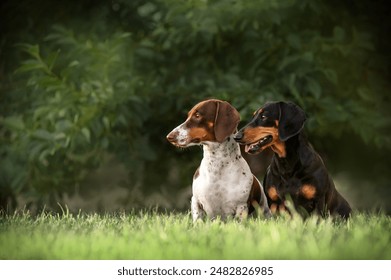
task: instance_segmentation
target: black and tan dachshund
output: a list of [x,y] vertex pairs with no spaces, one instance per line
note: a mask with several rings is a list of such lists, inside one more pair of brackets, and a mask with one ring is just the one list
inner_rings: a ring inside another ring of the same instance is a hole
[[304,111],[298,106],[292,103],[280,102],[269,102],[255,112],[251,121],[234,135],[234,139],[245,147],[245,151],[250,154],[257,154],[269,147],[275,152],[263,182],[270,209],[275,213],[287,210],[285,206],[288,196],[292,201],[295,208],[299,213],[305,214],[317,213],[324,216],[328,214],[335,215],[337,214],[344,218],[349,218],[352,209],[349,204],[336,189],[332,179],[319,155],[313,148],[302,132],[306,118]]

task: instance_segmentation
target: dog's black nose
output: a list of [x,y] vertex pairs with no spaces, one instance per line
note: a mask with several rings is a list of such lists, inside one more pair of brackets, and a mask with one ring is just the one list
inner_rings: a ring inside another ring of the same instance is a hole
[[234,135],[234,140],[237,141],[241,141],[243,137],[243,133],[241,130]]

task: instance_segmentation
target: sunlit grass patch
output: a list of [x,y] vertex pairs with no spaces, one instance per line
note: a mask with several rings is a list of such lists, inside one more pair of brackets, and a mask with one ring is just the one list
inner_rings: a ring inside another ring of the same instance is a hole
[[283,217],[269,220],[257,219],[250,219],[242,223],[235,220],[224,222],[219,220],[202,222],[193,224],[190,215],[181,213],[163,214],[147,212],[124,214],[83,214],[73,215],[67,212],[62,215],[44,214],[33,216],[26,213],[2,217],[0,221],[0,259],[7,259],[391,259],[391,217],[381,214],[356,214],[347,222],[312,217],[304,220],[298,218],[290,219]]

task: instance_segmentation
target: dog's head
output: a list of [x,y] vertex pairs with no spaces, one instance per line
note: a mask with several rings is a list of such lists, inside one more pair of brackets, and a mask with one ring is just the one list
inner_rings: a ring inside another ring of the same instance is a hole
[[215,99],[210,99],[201,102],[194,106],[189,112],[186,121],[174,129],[167,136],[167,140],[174,145],[180,147],[186,147],[194,145],[199,145],[209,141],[210,142],[217,142],[221,143],[236,131],[240,118],[238,111],[227,102]]
[[[306,118],[304,111],[299,107],[293,103],[279,102],[271,102],[266,104],[255,112],[250,122],[235,134],[234,139],[239,143],[245,146],[245,151],[251,154],[255,154],[259,153],[268,147],[272,147],[275,153],[279,146],[284,146],[283,143],[292,137],[300,133],[303,128]],[[279,154],[284,156],[285,151],[281,151],[281,148]]]

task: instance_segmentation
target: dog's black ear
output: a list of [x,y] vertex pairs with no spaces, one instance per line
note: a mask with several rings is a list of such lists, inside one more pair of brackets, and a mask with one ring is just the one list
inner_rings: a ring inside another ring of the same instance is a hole
[[281,141],[285,141],[294,136],[298,134],[303,129],[305,121],[306,121],[306,117],[305,113],[300,107],[293,103],[279,102],[280,113],[279,114],[279,126],[278,124],[279,137]]
[[231,105],[227,102],[223,101],[216,101],[216,112],[214,124],[214,131],[216,140],[221,143],[230,135],[234,133],[240,120],[240,116],[238,111]]

